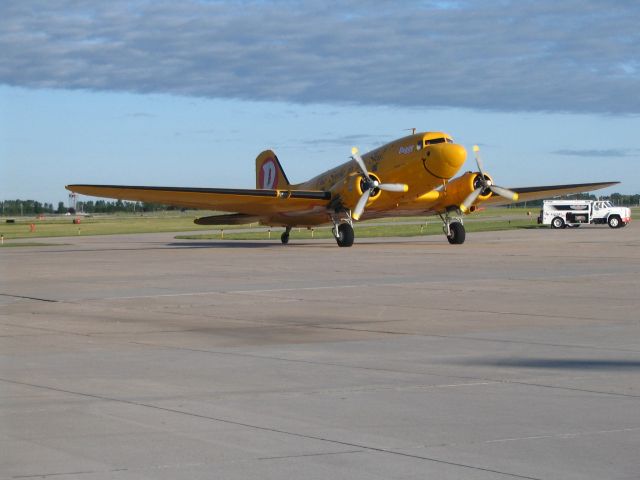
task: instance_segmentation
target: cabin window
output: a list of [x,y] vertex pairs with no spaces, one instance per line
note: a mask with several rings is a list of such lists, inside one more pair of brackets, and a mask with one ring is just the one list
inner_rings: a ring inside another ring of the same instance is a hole
[[416,146],[416,150],[421,150],[423,145],[422,141],[418,141]]

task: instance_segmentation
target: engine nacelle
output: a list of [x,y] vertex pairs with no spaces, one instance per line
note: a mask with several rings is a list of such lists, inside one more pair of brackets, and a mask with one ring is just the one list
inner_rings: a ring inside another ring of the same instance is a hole
[[[477,188],[481,186],[480,181],[480,172],[466,172],[465,174],[447,183],[445,191],[446,191],[446,203],[450,205],[459,205]],[[477,200],[478,201],[486,200],[492,196],[492,192],[486,187],[481,193]],[[489,175],[485,174],[485,178],[492,183],[492,179]]]
[[[350,209],[354,207],[364,192],[363,188],[364,184],[364,179],[360,173],[356,172],[353,172],[336,184],[330,189],[332,198],[339,197],[343,206]],[[369,202],[377,198],[380,194],[380,190],[376,188],[369,197]],[[369,171],[369,176],[374,180],[380,182],[380,179],[374,174]]]

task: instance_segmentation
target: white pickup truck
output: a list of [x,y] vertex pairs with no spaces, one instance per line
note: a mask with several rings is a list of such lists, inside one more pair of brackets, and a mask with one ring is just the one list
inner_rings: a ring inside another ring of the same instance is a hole
[[538,220],[539,224],[549,225],[553,228],[579,227],[582,224],[607,224],[612,228],[620,228],[626,226],[631,220],[631,213],[629,208],[625,207],[615,207],[609,201],[597,200],[599,201],[587,200],[545,200]]

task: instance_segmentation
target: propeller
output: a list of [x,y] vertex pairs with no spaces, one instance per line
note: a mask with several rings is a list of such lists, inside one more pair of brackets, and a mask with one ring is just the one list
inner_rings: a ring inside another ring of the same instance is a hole
[[355,161],[359,168],[362,174],[362,187],[363,193],[356,205],[352,213],[352,219],[357,220],[360,218],[371,195],[375,194],[377,190],[380,190],[392,192],[407,192],[409,187],[405,184],[397,183],[381,183],[376,179],[371,177],[368,172],[365,164],[356,147],[352,147],[352,152],[351,159]]
[[473,150],[480,175],[476,177],[476,181],[479,182],[479,186],[466,197],[460,206],[460,210],[463,212],[467,212],[471,206],[481,194],[484,191],[488,190],[495,194],[512,201],[517,201],[518,197],[518,193],[503,187],[498,186],[493,184],[491,180],[486,176],[482,167],[482,162],[479,153],[479,147],[474,144]]

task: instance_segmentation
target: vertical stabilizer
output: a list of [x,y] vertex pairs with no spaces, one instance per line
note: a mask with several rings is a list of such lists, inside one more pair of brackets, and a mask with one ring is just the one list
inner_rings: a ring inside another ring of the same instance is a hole
[[256,160],[256,188],[261,189],[286,189],[290,184],[275,153],[269,149],[259,154]]

